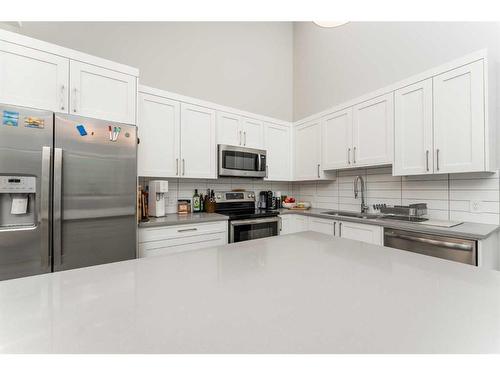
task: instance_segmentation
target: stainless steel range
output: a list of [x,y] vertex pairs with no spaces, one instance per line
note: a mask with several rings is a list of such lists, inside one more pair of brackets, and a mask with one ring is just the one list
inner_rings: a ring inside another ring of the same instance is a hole
[[229,242],[231,243],[279,235],[281,228],[281,219],[278,215],[278,211],[271,210],[256,209],[256,198],[254,191],[221,191],[215,193],[216,203],[216,212],[222,214],[229,216]]

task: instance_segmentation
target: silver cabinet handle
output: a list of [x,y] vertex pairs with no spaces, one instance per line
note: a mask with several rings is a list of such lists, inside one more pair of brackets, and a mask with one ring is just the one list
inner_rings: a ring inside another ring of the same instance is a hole
[[241,147],[242,143],[242,132],[240,129],[239,134],[239,144]]
[[317,164],[317,177],[320,178],[320,164]]
[[244,146],[246,146],[246,139],[247,141],[246,135],[246,131],[243,132],[244,136]]
[[187,229],[180,229],[176,231],[178,232],[183,232],[196,231],[199,229],[197,228],[191,228]]
[[439,149],[436,149],[436,168],[438,172],[439,170]]
[[62,172],[63,152],[61,148],[54,148],[54,165],[53,198],[53,247],[54,251],[53,253],[55,264],[60,266],[63,262],[62,235],[61,225],[62,223]]
[[176,158],[176,176],[180,175],[179,174],[179,160],[180,159]]
[[49,213],[50,191],[50,182],[51,160],[51,148],[46,146],[42,148],[42,161],[41,186],[40,199],[41,197],[40,210],[41,244],[41,265],[43,269],[50,271],[50,245],[49,222]]
[[76,113],[77,111],[77,90],[78,92],[77,88],[74,88],[73,93],[74,91],[73,102],[73,112]]
[[182,162],[182,174],[184,177],[185,173],[185,160],[183,157]]
[[337,222],[335,220],[334,222],[333,225],[334,223],[333,230],[333,234],[335,237],[336,233],[336,226]]
[[348,154],[347,152],[348,160],[348,164],[351,164],[350,156],[351,152],[351,148],[348,148]]
[[429,171],[429,150],[427,150],[426,153],[426,170]]
[[265,177],[268,178],[268,165],[265,166],[266,170],[265,173],[266,171]]
[[339,237],[342,237],[342,222],[339,222]]
[[353,150],[353,162],[355,165],[356,161],[356,147],[354,147]]
[[65,85],[61,85],[61,89],[60,102],[60,108],[61,110],[65,110],[65,106],[64,105],[65,101],[64,99]]

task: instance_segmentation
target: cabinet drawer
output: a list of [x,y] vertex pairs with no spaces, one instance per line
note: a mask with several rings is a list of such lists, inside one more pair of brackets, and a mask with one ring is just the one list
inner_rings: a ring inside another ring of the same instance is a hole
[[199,223],[190,225],[188,224],[164,227],[150,228],[141,228],[139,231],[139,243],[155,241],[168,240],[174,238],[192,237],[212,233],[216,233],[227,232],[227,221],[217,221],[219,222]]
[[176,253],[180,252],[196,250],[209,247],[223,245],[227,243],[227,232],[220,232],[218,233],[214,233],[199,235],[195,235],[165,239],[157,241],[145,242],[139,244],[139,257],[146,257]]

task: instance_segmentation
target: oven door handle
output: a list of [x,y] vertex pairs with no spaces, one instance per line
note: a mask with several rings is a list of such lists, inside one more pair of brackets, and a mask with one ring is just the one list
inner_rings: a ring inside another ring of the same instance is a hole
[[243,220],[239,220],[231,221],[230,223],[233,227],[245,225],[259,224],[266,223],[279,222],[279,217],[271,217],[273,218],[253,219]]

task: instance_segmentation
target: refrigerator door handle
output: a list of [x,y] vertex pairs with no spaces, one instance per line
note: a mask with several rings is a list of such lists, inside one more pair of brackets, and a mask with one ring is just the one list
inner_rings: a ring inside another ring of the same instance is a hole
[[42,168],[41,173],[40,212],[41,246],[41,266],[45,269],[50,269],[50,244],[49,221],[50,184],[51,176],[50,177],[51,167],[51,147],[45,146],[42,149]]
[[54,172],[53,205],[53,238],[54,260],[55,264],[60,265],[62,264],[62,234],[61,230],[62,210],[62,162],[63,152],[61,148],[54,148]]

